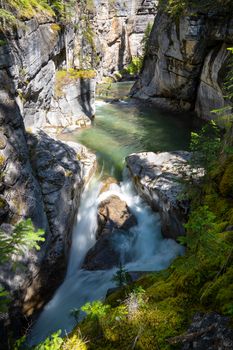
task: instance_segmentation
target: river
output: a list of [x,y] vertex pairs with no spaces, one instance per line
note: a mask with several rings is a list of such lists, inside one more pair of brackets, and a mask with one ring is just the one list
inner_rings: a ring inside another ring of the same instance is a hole
[[[164,239],[161,234],[160,220],[159,215],[153,212],[136,193],[131,182],[124,170],[124,158],[131,153],[143,151],[163,151],[187,149],[190,141],[190,135],[193,128],[191,116],[187,113],[182,115],[175,115],[169,112],[162,111],[154,107],[125,97],[132,83],[117,83],[108,89],[108,95],[98,99],[96,103],[96,116],[93,126],[65,136],[62,138],[82,143],[96,153],[99,166],[99,171],[89,184],[83,194],[73,233],[72,244],[66,277],[63,283],[58,289],[50,302],[46,305],[32,329],[30,336],[30,344],[38,343],[60,328],[64,335],[73,329],[76,320],[71,316],[71,310],[79,308],[87,302],[99,299],[104,300],[107,290],[113,287],[112,277],[118,268],[104,271],[85,271],[80,268],[86,253],[95,243],[95,233],[97,226],[97,211],[98,205],[105,197],[115,194],[125,201],[137,219],[138,224],[131,229],[131,235],[119,238],[115,244],[121,255],[123,263],[126,256],[125,268],[129,271],[156,271],[166,268],[177,255],[182,254],[183,248],[174,241],[169,239]],[[111,185],[109,190],[99,195],[102,182],[109,176],[114,176],[120,183]]]

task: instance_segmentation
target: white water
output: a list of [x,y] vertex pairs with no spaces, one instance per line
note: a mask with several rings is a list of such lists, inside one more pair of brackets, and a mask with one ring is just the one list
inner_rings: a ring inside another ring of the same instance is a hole
[[30,337],[30,343],[34,344],[43,340],[49,335],[59,329],[64,333],[71,331],[75,323],[74,318],[70,316],[70,311],[75,308],[78,308],[87,302],[104,298],[108,289],[115,286],[111,279],[117,268],[106,271],[89,271],[81,270],[80,267],[88,249],[94,245],[95,241],[95,232],[97,225],[97,208],[100,201],[113,194],[117,195],[126,202],[137,219],[138,224],[130,230],[131,234],[126,236],[121,235],[116,239],[115,246],[121,254],[122,260],[128,271],[157,271],[166,268],[177,255],[182,254],[182,247],[172,240],[163,239],[160,232],[160,224],[159,215],[152,212],[151,210],[134,191],[131,184],[128,180],[123,181],[120,186],[113,184],[108,192],[104,192],[98,197],[99,191],[101,184],[98,180],[94,180],[83,194],[75,228],[74,228],[72,245],[68,268],[66,277],[63,283],[56,292],[52,300],[47,304],[33,328]]

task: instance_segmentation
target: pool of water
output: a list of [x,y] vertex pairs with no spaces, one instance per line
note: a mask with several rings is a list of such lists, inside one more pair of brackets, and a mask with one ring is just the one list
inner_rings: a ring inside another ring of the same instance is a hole
[[102,97],[97,99],[96,104],[96,116],[91,128],[79,130],[71,134],[62,135],[61,138],[76,141],[82,143],[96,153],[100,167],[104,166],[104,171],[106,175],[114,176],[118,179],[121,179],[125,156],[135,152],[152,151],[156,152],[158,151],[187,150],[189,146],[191,133],[194,124],[192,115],[189,112],[181,114],[176,114],[158,109],[152,105],[133,99],[126,98],[133,83],[117,83],[111,85],[111,89],[104,93],[102,93]]

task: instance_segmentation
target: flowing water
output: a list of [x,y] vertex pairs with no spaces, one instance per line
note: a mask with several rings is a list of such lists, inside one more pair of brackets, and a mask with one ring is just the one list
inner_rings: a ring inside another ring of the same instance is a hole
[[[97,153],[99,163],[105,175],[98,179],[93,179],[83,194],[73,233],[72,245],[66,277],[63,283],[56,292],[53,298],[45,307],[33,328],[30,337],[30,344],[37,343],[53,332],[61,329],[63,334],[70,331],[75,324],[75,319],[71,315],[71,310],[78,308],[87,302],[104,298],[108,289],[114,287],[112,277],[118,267],[105,271],[85,271],[80,268],[86,253],[95,244],[95,233],[97,226],[97,212],[98,204],[105,198],[114,194],[125,201],[137,219],[137,225],[130,229],[130,233],[127,237],[122,235],[114,244],[120,255],[123,263],[128,271],[156,271],[166,268],[177,255],[182,254],[182,248],[174,240],[164,239],[161,235],[159,215],[153,212],[135,192],[131,182],[125,174],[123,177],[124,157],[133,152],[146,151],[157,151],[183,149],[187,149],[189,142],[192,127],[189,115],[179,117],[158,110],[150,106],[141,105],[136,101],[122,100],[112,103],[101,100],[97,102],[96,120],[93,127],[65,137],[82,143]],[[114,176],[122,182],[116,184],[112,184],[107,192],[100,193],[103,178],[110,175]],[[124,83],[115,86],[114,97],[123,98],[129,85]]]

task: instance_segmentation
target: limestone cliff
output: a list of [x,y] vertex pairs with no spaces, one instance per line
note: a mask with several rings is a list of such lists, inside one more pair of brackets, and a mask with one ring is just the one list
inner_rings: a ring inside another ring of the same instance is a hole
[[232,15],[215,11],[203,12],[196,10],[190,10],[190,14],[182,15],[176,20],[161,9],[155,19],[149,42],[148,49],[140,79],[136,83],[132,91],[132,96],[144,99],[148,99],[159,105],[177,110],[183,109],[188,110],[195,110],[199,116],[205,119],[212,118],[211,110],[223,107],[225,104],[223,96],[223,78],[226,68],[229,54],[226,48],[233,45],[233,20]]
[[45,302],[49,299],[64,277],[69,249],[72,230],[79,204],[80,197],[85,184],[92,174],[95,168],[95,155],[91,154],[85,147],[74,143],[66,144],[56,140],[41,132],[34,134],[26,134],[22,116],[14,98],[9,94],[1,92],[2,99],[0,106],[0,175],[1,202],[0,219],[1,229],[11,234],[11,225],[23,219],[30,217],[36,227],[42,227],[46,232],[46,240],[39,252],[29,251],[22,257],[14,257],[13,261],[19,261],[26,267],[13,270],[11,262],[0,267],[0,281],[14,296],[14,302],[18,307],[13,309],[12,321],[15,329],[19,328],[22,314],[29,317],[42,307]]
[[91,8],[82,14],[82,21],[79,23],[78,34],[75,39],[75,56],[74,65],[78,67],[95,67],[98,72],[98,76],[100,80],[104,76],[108,76],[115,72],[120,70],[130,63],[132,57],[142,55],[142,40],[148,23],[153,23],[154,17],[157,11],[157,0],[125,0],[127,1],[119,0],[95,0]]
[[34,18],[25,22],[19,27],[4,34],[0,34],[3,44],[0,45],[0,89],[7,90],[15,96],[23,117],[26,128],[46,128],[52,131],[76,124],[78,120],[84,116],[91,118],[95,113],[94,106],[95,80],[78,79],[70,86],[68,85],[65,92],[61,96],[57,96],[55,91],[56,75],[56,70],[66,68],[66,64],[72,60],[72,49],[74,45],[75,32],[72,26],[67,26],[66,30],[57,24],[52,20],[40,23],[38,19]]

